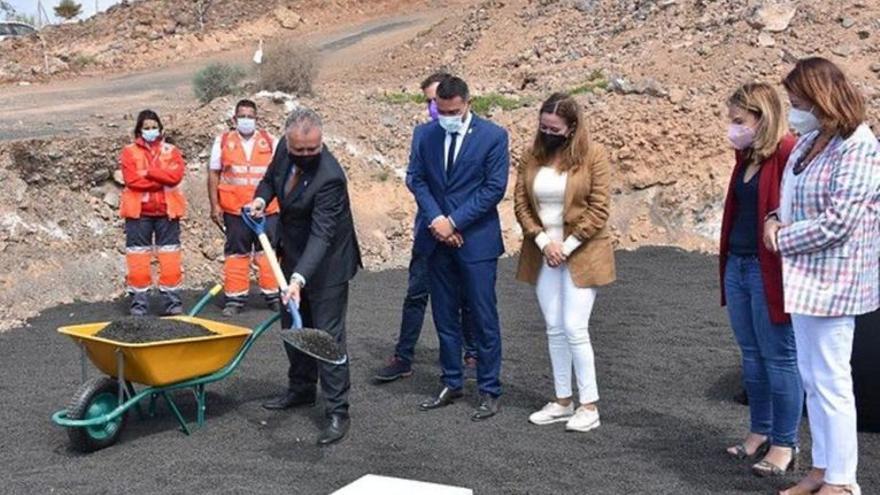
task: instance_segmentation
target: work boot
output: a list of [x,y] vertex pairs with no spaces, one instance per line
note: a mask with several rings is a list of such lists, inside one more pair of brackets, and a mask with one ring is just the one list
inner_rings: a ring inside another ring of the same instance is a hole
[[131,316],[146,316],[149,312],[149,293],[146,291],[131,292],[130,313]]
[[243,306],[237,303],[233,302],[227,302],[223,308],[222,313],[224,317],[232,317],[236,316],[242,312]]
[[272,312],[279,312],[281,309],[280,298],[277,293],[270,295],[266,295],[265,298],[268,310]]
[[163,316],[174,316],[183,314],[183,306],[179,290],[171,290],[169,291],[161,291],[163,302]]

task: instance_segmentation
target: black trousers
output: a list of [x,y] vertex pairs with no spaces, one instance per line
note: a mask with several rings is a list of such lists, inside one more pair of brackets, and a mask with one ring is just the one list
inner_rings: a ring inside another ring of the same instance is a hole
[[[259,241],[257,236],[244,222],[240,216],[224,213],[224,222],[226,229],[226,240],[224,248],[224,255],[236,254],[243,255],[253,252],[262,252],[263,248]],[[272,214],[265,217],[267,237],[272,245],[277,245],[278,214]]]
[[[288,374],[290,391],[302,394],[314,394],[319,380],[324,401],[326,415],[339,414],[348,417],[350,381],[349,362],[339,365],[334,365],[318,360],[299,351],[285,342],[285,349],[290,363]],[[315,288],[305,287],[302,293],[300,311],[304,327],[323,330],[335,337],[340,349],[346,352],[346,336],[345,325],[347,310],[349,283],[334,286]],[[282,328],[291,328],[292,318],[285,308],[282,308]],[[289,277],[290,273],[285,270],[285,276]]]

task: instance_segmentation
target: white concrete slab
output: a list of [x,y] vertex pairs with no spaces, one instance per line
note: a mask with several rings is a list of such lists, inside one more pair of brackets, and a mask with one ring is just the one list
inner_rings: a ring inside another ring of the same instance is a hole
[[378,494],[385,495],[474,495],[471,489],[390,477],[368,474],[335,492],[331,495],[374,495]]

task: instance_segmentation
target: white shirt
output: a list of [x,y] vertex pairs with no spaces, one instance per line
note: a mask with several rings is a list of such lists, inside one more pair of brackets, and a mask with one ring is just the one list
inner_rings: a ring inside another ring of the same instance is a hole
[[[213,144],[209,162],[209,170],[216,171],[222,170],[221,155],[222,152],[221,147],[222,135],[218,135],[215,139]],[[240,136],[246,159],[250,161],[259,131],[255,131],[250,137]],[[277,139],[270,135],[273,155],[277,144]]]
[[[472,113],[469,111],[466,116],[462,126],[458,133],[456,140],[456,145],[453,159],[456,160],[460,151],[465,138],[470,128],[472,117]],[[448,170],[448,154],[452,139],[451,134],[447,132],[445,135],[444,146],[444,170]],[[444,218],[442,214],[432,220],[431,225],[433,225],[439,219]],[[451,217],[449,222],[452,222]],[[454,222],[452,227],[455,227]]]
[[541,252],[552,241],[563,243],[563,255],[568,256],[582,244],[581,240],[571,235],[563,241],[564,231],[564,206],[567,181],[567,172],[560,172],[550,166],[542,166],[536,175],[533,186],[533,192],[538,208],[538,215],[545,230],[536,236],[535,241]]
[[[456,160],[461,149],[463,141],[469,130],[472,119],[472,113],[468,112],[461,128],[458,133],[456,141],[456,146],[454,152],[454,158]],[[451,146],[452,135],[448,131],[445,135],[444,146],[444,169],[448,169],[449,165],[447,162],[450,144]]]

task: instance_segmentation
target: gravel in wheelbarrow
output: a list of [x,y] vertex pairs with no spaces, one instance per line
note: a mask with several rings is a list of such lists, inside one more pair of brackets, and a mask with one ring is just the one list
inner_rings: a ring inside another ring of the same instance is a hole
[[156,317],[125,317],[113,321],[95,335],[98,337],[118,342],[129,343],[145,343],[217,335],[203,326],[193,323],[172,319],[163,319]]

